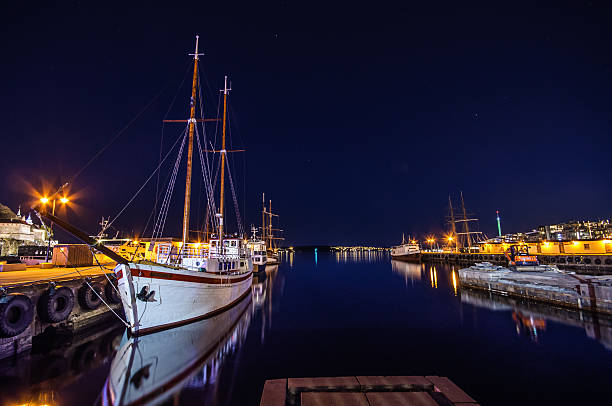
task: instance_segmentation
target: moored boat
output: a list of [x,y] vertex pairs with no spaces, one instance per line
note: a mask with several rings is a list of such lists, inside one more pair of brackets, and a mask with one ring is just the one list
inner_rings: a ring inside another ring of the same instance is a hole
[[415,241],[405,242],[404,237],[402,239],[402,244],[395,246],[391,248],[391,257],[394,259],[408,261],[420,261],[421,257],[421,250],[419,244]]
[[[228,84],[226,76],[223,92],[222,142],[220,152],[220,172],[219,205],[215,205],[214,184],[204,162],[201,145],[207,145],[206,140],[202,143],[196,131],[196,122],[203,122],[208,120],[195,118],[198,75],[198,37],[196,37],[191,105],[189,120],[171,120],[188,123],[182,137],[183,141],[174,168],[175,176],[179,166],[184,146],[187,145],[187,165],[182,243],[161,238],[174,185],[170,183],[155,223],[152,238],[145,242],[132,242],[133,252],[122,252],[123,246],[112,249],[70,225],[42,208],[40,213],[80,239],[94,249],[98,250],[118,263],[114,270],[118,283],[118,291],[122,302],[130,332],[135,335],[145,334],[209,317],[233,306],[249,293],[251,288],[253,263],[250,252],[242,235],[226,236],[224,232],[224,193],[226,158],[226,130]],[[210,218],[217,236],[204,243],[190,241],[189,230],[191,186],[192,152],[195,134],[198,143],[209,211],[216,214]],[[228,173],[239,228],[242,229],[232,178]]]

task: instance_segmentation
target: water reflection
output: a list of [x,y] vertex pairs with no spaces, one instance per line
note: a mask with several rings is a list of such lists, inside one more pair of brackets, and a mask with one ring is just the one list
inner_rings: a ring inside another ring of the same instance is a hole
[[415,281],[420,281],[424,264],[414,263],[395,260],[391,260],[392,271],[399,274],[403,276],[406,284],[407,286],[409,279],[413,286]]
[[540,337],[547,327],[547,320],[584,329],[587,336],[602,343],[608,350],[612,350],[612,321],[611,317],[588,312],[562,308],[534,302],[529,302],[477,290],[464,288],[461,292],[461,302],[494,311],[512,311],[512,319],[515,324],[517,335],[525,335],[535,342],[539,341]]
[[254,314],[254,322],[261,322],[260,342],[264,344],[266,331],[272,328],[273,315],[274,305],[278,303],[278,298],[283,295],[284,285],[284,278],[279,271],[279,265],[266,267],[265,273],[257,275],[253,280],[253,292]]
[[377,262],[383,259],[386,259],[390,256],[388,251],[368,250],[356,250],[352,251],[348,250],[342,251],[334,251],[334,257],[337,262],[341,263],[358,262]]
[[176,404],[183,389],[196,390],[204,397],[216,393],[217,377],[225,359],[237,351],[245,339],[251,318],[252,298],[251,294],[234,307],[210,318],[183,326],[136,338],[124,338],[121,346],[112,362],[110,373],[101,395],[102,405],[151,404],[158,404],[172,400]]
[[34,338],[32,352],[15,358],[4,359],[0,361],[0,405],[55,405],[66,404],[65,397],[69,393],[80,398],[82,404],[92,404],[96,397],[96,390],[90,391],[92,387],[101,387],[104,379],[97,376],[96,370],[111,361],[118,346],[125,328],[115,323],[108,323],[93,331],[88,331],[75,335],[67,331],[50,329]]

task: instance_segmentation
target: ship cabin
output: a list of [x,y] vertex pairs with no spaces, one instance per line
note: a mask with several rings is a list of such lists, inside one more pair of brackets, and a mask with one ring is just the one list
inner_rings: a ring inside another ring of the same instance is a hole
[[246,246],[249,248],[254,265],[265,265],[267,261],[266,242],[259,240],[261,241],[249,241]]
[[248,254],[247,242],[239,238],[228,238],[223,240],[223,248],[221,251],[219,240],[215,239],[210,240],[209,259],[208,257],[207,271],[214,273],[237,273],[248,272],[252,267],[252,260]]

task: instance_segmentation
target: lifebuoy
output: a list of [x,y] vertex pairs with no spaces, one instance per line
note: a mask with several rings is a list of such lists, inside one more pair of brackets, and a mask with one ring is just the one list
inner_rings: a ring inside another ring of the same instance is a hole
[[51,323],[55,323],[66,320],[69,316],[74,306],[74,295],[71,289],[65,286],[61,287],[50,288],[42,294],[38,301],[38,314],[42,320]]
[[12,294],[0,298],[0,335],[7,337],[12,337],[24,332],[33,320],[34,312],[33,306],[31,300],[26,295],[20,294]]
[[113,304],[117,304],[121,302],[121,299],[118,292],[116,287],[109,281],[105,286],[105,296],[107,300],[107,301]]
[[[94,310],[99,307],[102,302],[100,298],[104,291],[103,285],[97,282],[92,282],[94,283],[90,283],[91,289],[86,283],[82,285],[79,289],[78,294],[79,303],[84,309]],[[94,288],[95,292],[92,290]]]

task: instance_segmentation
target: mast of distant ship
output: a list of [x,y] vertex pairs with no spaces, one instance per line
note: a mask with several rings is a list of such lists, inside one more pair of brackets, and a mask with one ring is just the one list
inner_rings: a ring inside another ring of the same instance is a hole
[[188,146],[187,165],[185,196],[185,201],[184,205],[182,247],[184,248],[189,239],[190,200],[191,194],[192,159],[193,151],[193,141],[195,125],[196,121],[195,116],[196,96],[198,57],[198,48],[199,36],[196,36],[196,41],[194,57],[194,70],[192,84],[192,91],[190,103],[189,136]]
[[266,233],[265,216],[266,212],[265,201],[265,193],[262,193],[262,239],[265,243],[266,239]]
[[223,93],[224,93],[223,104],[222,138],[221,159],[221,169],[220,200],[220,216],[219,235],[219,239],[221,254],[223,254],[223,232],[224,210],[224,176],[225,170],[226,148],[226,126],[227,104],[227,97],[229,90],[227,86],[227,76],[225,76],[225,81]]

